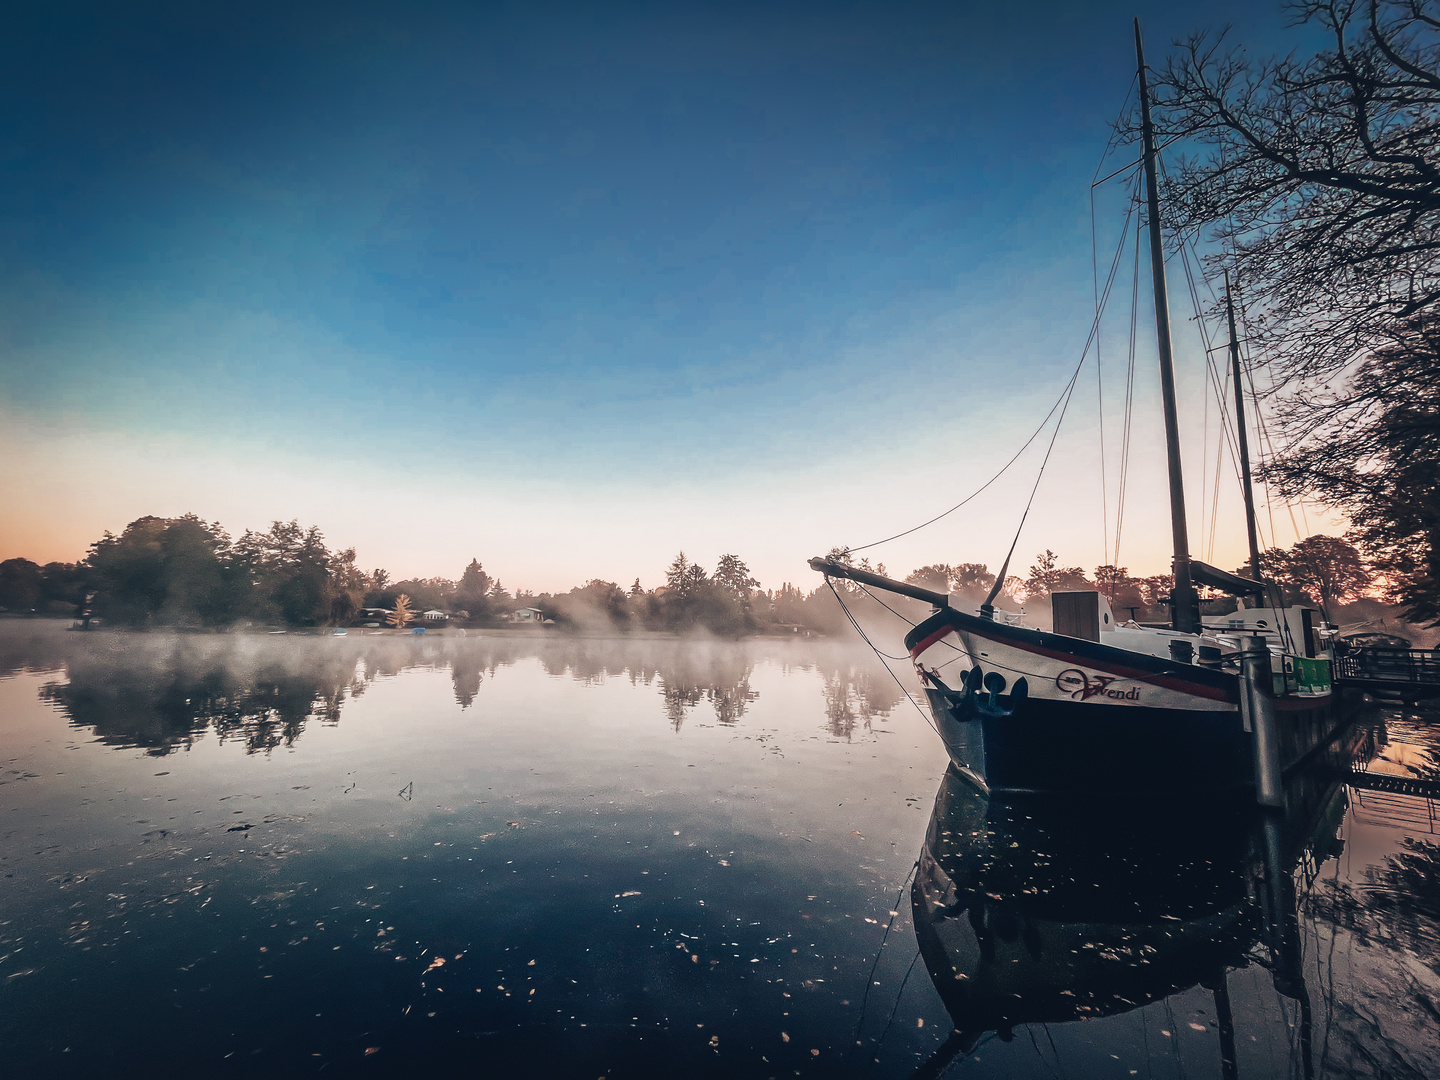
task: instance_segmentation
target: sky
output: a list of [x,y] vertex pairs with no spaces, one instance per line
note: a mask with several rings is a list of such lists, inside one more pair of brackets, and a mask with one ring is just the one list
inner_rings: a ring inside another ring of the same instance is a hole
[[[1135,71],[1130,17],[1140,15],[1152,65],[1176,37],[1233,22],[1232,38],[1263,54],[1298,45],[1277,4],[671,3],[660,4],[55,4],[12,11],[0,52],[0,410],[0,558],[79,559],[94,540],[140,516],[194,513],[238,533],[295,517],[394,577],[457,576],[473,556],[512,589],[557,590],[594,578],[656,586],[677,550],[706,565],[734,552],[770,587],[817,584],[806,557],[891,536],[944,511],[989,479],[1029,438],[1070,380],[1094,316],[1096,262],[1102,278],[1124,223],[1124,183],[1090,184],[1134,155],[1105,149]],[[1114,558],[1132,263],[1127,248],[1099,345],[1081,374],[1018,541],[1014,571],[1045,549],[1088,569]],[[1171,272],[1192,550],[1228,569],[1245,559],[1234,465],[1216,457],[1220,433],[1177,263]],[[1048,430],[984,493],[935,525],[864,553],[898,573],[936,561],[1000,564],[1019,526],[1050,439]],[[1142,273],[1133,429],[1119,562],[1142,574],[1169,570],[1169,529],[1148,278]],[[1261,508],[1264,541],[1282,544],[1336,526],[1315,509],[1275,506]]]

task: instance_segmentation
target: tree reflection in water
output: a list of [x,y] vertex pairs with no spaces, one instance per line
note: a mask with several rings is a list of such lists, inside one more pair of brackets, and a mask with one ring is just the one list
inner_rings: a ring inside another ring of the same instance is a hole
[[615,678],[657,689],[663,714],[677,732],[700,706],[708,705],[716,724],[740,724],[760,692],[752,685],[758,661],[817,671],[823,677],[828,732],[843,739],[888,713],[902,696],[884,670],[855,663],[852,651],[823,645],[649,638],[534,638],[530,636],[266,635],[97,632],[68,634],[39,623],[32,632],[0,636],[0,676],[22,671],[50,673],[40,693],[76,726],[90,728],[103,743],[141,747],[158,756],[189,746],[208,731],[255,754],[295,743],[309,723],[338,724],[347,702],[360,697],[373,682],[413,670],[448,670],[456,703],[463,711],[475,705],[487,676],[525,660],[535,660],[548,676],[593,686]]
[[864,731],[870,732],[875,718],[887,715],[901,701],[903,696],[898,684],[888,675],[873,668],[850,664],[840,666],[826,673],[824,692],[829,733],[847,741],[852,738],[858,724]]

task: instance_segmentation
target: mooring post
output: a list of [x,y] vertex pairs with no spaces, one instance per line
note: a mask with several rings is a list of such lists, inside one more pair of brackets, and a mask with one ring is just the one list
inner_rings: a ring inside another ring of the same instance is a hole
[[1255,768],[1256,802],[1263,806],[1283,809],[1285,805],[1270,653],[1264,638],[1256,636],[1241,638],[1241,710],[1245,727],[1251,734]]

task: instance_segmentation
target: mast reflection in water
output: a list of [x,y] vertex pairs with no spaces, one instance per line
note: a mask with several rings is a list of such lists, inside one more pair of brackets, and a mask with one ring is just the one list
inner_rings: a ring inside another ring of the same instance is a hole
[[[1209,1047],[1213,1064],[1199,1076],[1341,1075],[1434,1076],[1435,1046],[1409,1046],[1399,1035],[1414,1004],[1435,1018],[1440,958],[1430,923],[1417,957],[1374,956],[1404,976],[1392,1001],[1375,1012],[1336,998],[1331,977],[1338,936],[1373,923],[1381,893],[1353,888],[1325,870],[1341,853],[1349,768],[1377,757],[1376,725],[1361,725],[1307,772],[1290,780],[1286,815],[1263,811],[1232,799],[1168,804],[1111,798],[993,799],[951,766],[940,785],[910,894],[919,951],[954,1029],[914,1075],[934,1078],[993,1038],[1009,1043],[1020,1029],[1044,1031],[1052,1055],[1065,1061],[1055,1025],[1134,1013],[1142,1019],[1143,1056],[1164,1075],[1172,1071],[1155,1056],[1168,1057],[1186,1035],[1185,1067],[1176,1055],[1174,1069],[1197,1068],[1193,1046]],[[1437,845],[1407,839],[1408,902],[1436,917]],[[1319,1038],[1310,984],[1323,988]],[[1280,1041],[1264,1026],[1277,1011],[1285,1027]],[[1370,885],[1394,874],[1370,874]],[[1231,992],[1245,998],[1238,1011]],[[1112,1026],[1109,1040],[1126,1035]]]

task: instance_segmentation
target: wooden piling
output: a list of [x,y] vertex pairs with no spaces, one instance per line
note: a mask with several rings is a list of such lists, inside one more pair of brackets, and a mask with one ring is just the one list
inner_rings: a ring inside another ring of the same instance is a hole
[[1248,636],[1241,639],[1241,709],[1245,727],[1251,734],[1255,771],[1256,801],[1263,806],[1283,809],[1285,805],[1277,720],[1275,705],[1270,652],[1264,638]]

